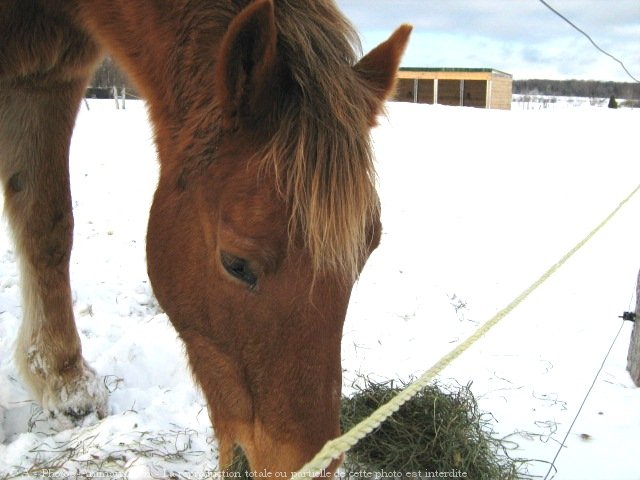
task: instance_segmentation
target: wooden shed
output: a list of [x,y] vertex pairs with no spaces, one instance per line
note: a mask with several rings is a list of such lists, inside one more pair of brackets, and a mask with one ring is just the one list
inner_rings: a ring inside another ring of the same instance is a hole
[[487,68],[403,68],[399,68],[397,86],[394,101],[437,104],[453,106],[469,106],[474,107],[510,110],[512,93],[512,76],[507,73]]

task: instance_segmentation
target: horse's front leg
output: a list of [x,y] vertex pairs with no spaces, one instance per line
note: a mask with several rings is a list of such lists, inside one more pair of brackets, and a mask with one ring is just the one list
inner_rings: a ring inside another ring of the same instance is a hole
[[23,318],[16,345],[16,362],[22,376],[41,405],[67,427],[78,423],[89,415],[105,417],[107,395],[101,380],[82,358],[80,340],[74,321],[69,276],[69,263],[72,244],[73,222],[68,159],[70,139],[79,103],[84,91],[86,78],[51,82],[29,76],[0,81],[0,174],[5,195],[5,210],[12,228],[21,271]]

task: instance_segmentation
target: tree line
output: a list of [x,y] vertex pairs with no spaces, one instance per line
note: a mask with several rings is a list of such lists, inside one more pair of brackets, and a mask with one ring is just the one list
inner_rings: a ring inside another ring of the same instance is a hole
[[114,86],[120,92],[124,86],[128,96],[137,96],[136,89],[125,74],[118,68],[111,57],[105,57],[94,73],[93,77],[87,90],[86,97],[105,98],[111,98]]
[[609,98],[612,96],[618,99],[636,100],[640,100],[640,84],[636,83],[616,82],[608,82],[584,80],[555,80],[532,79],[528,80],[513,80],[513,94],[534,95],[565,96],[596,98]]

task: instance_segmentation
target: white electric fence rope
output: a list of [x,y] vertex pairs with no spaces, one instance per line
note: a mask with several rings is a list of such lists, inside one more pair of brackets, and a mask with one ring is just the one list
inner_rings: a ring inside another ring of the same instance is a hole
[[373,412],[370,416],[364,419],[343,435],[327,442],[311,461],[304,465],[292,478],[313,477],[322,473],[332,461],[338,458],[370,433],[425,387],[454,360],[458,357],[512,311],[564,264],[609,222],[618,212],[640,189],[640,183],[616,208],[583,239],[579,242],[537,280],[497,314],[481,326],[469,337],[441,359],[414,382],[410,384],[393,398]]

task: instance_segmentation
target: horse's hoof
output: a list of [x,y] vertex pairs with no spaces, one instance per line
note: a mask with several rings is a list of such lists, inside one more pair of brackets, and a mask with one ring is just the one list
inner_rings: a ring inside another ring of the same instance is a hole
[[58,427],[64,429],[90,425],[107,416],[108,411],[107,404],[108,393],[101,377],[97,376],[93,369],[84,362],[81,374],[73,380],[54,390],[49,390],[44,396],[42,405],[45,411],[48,411],[50,416]]

